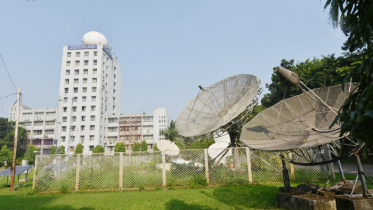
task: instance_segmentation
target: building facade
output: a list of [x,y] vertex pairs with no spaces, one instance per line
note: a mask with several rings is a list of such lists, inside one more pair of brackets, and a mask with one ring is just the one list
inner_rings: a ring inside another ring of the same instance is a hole
[[113,55],[105,37],[100,32],[92,31],[85,34],[82,40],[82,45],[64,46],[63,50],[59,96],[59,123],[58,131],[59,135],[58,140],[58,146],[65,146],[67,154],[72,153],[79,142],[83,145],[83,152],[88,152],[92,150],[95,145],[99,145],[104,146],[105,140],[105,125],[107,120],[107,116],[118,115],[120,110],[121,94],[121,70],[117,58]]
[[[27,132],[28,144],[32,144],[40,150],[40,154],[50,154],[52,146],[57,144],[57,122],[58,116],[57,109],[51,109],[47,108],[41,109],[36,109],[21,105],[19,118],[20,124]],[[17,105],[11,105],[9,112],[9,121],[16,121],[16,113]]]

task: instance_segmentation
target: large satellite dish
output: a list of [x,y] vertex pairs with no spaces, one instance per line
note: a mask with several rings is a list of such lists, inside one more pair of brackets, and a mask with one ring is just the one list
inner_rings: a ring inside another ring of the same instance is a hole
[[179,148],[175,143],[168,140],[158,140],[156,143],[157,147],[160,151],[165,153],[167,155],[171,156],[175,156],[179,154],[180,153],[180,149]]
[[257,103],[258,98],[256,97],[261,93],[260,84],[260,80],[255,76],[247,74],[243,74],[230,77],[216,83],[207,88],[203,88],[199,86],[201,90],[199,94],[189,102],[179,115],[176,121],[176,129],[179,134],[186,137],[192,137],[214,132],[219,136],[219,131],[226,132],[230,135],[231,143],[234,147],[239,128],[238,129],[236,122],[243,119],[243,116],[251,111]]
[[340,84],[336,86],[328,87],[312,90],[290,98],[281,101],[269,108],[261,112],[257,115],[251,121],[244,125],[241,133],[240,140],[249,147],[254,149],[270,151],[281,151],[305,147],[309,147],[321,145],[340,139],[340,127],[336,123],[333,127],[329,128],[336,116],[336,114],[349,95],[347,86],[343,92]]

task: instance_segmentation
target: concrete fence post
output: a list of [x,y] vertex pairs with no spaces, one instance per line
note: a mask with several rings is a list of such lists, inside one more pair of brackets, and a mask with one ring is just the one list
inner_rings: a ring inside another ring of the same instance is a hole
[[[290,164],[290,168],[291,178],[294,182],[295,179],[295,174],[294,165],[292,164]],[[287,154],[289,155],[289,159],[292,160],[292,153]]]
[[35,164],[33,178],[33,183],[32,190],[35,190],[35,187],[36,177],[37,179],[36,175],[37,173],[38,159],[39,156],[37,155],[35,159]]
[[76,157],[77,155],[76,166],[76,180],[75,187],[75,191],[78,191],[79,189],[79,177],[80,173],[79,175],[80,171],[80,158],[81,154],[77,154]]
[[207,185],[209,185],[209,172],[208,157],[208,150],[206,149],[204,149],[204,152],[205,166],[206,182]]
[[252,178],[252,172],[251,161],[250,150],[247,146],[246,148],[246,153],[247,161],[248,177],[249,182],[251,185],[253,181]]
[[124,153],[122,152],[120,152],[119,155],[119,189],[122,190],[123,188],[123,157]]
[[165,188],[167,187],[166,182],[166,165],[165,154],[166,153],[162,152],[162,187]]

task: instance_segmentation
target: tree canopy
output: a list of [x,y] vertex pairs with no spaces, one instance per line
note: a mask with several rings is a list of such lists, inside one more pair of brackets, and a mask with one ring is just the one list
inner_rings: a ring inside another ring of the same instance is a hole
[[75,154],[82,154],[83,152],[83,148],[81,143],[77,144],[77,145],[75,149]]
[[359,82],[355,91],[348,98],[340,110],[335,122],[341,122],[341,134],[350,133],[351,138],[361,140],[372,145],[373,143],[373,131],[372,127],[373,123],[373,41],[373,0],[358,1],[340,0],[327,0],[324,7],[325,9],[330,8],[330,16],[335,27],[339,26],[347,37],[347,41],[343,44],[342,49],[347,50],[352,53],[353,52],[361,53],[361,64],[356,67],[358,68],[352,68],[344,81],[349,81],[350,79],[353,81]]
[[104,153],[104,148],[102,146],[98,145],[97,145],[93,148],[92,153]]
[[141,151],[147,151],[147,144],[145,140],[144,139],[141,143]]
[[132,149],[133,152],[137,152],[140,151],[140,144],[138,142],[134,142]]
[[125,146],[123,142],[118,142],[115,144],[114,151],[115,152],[125,152],[126,151]]

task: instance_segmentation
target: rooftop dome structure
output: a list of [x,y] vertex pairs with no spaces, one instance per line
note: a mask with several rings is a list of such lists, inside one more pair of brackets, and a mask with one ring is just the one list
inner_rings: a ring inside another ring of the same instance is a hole
[[100,32],[94,31],[90,31],[83,36],[82,40],[82,44],[85,45],[107,45],[107,40],[104,35],[103,36]]

